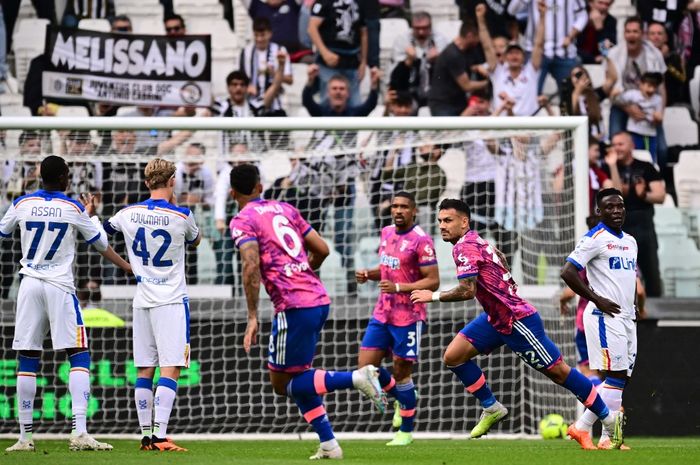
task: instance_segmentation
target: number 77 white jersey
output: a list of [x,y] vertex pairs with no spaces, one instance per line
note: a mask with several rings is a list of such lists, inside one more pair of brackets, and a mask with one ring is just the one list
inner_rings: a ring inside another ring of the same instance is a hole
[[131,265],[138,284],[133,304],[134,308],[149,308],[182,302],[187,293],[185,275],[185,250],[188,244],[195,242],[199,234],[193,215],[188,208],[175,206],[164,200],[149,199],[143,202],[125,207],[103,224],[107,234],[123,233]]

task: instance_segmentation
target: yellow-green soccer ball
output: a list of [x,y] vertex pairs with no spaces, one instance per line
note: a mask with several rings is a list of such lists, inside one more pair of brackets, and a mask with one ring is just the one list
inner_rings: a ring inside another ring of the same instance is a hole
[[539,427],[539,431],[543,439],[561,439],[566,437],[567,427],[565,419],[560,414],[547,414],[540,422]]

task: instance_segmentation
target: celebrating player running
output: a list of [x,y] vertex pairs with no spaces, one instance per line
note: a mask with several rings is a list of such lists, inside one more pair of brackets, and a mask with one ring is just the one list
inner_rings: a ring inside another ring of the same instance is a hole
[[[622,194],[618,189],[603,189],[596,194],[597,212],[602,221],[587,233],[569,256],[560,276],[574,292],[589,301],[583,316],[590,367],[605,373],[605,381],[600,392],[603,399],[610,410],[619,411],[622,404],[622,395],[627,379],[631,374],[636,360],[637,342],[635,321],[635,304],[637,280],[637,244],[635,238],[622,231],[626,211]],[[568,434],[586,448],[595,448],[591,439],[591,429],[597,417],[588,409],[568,430]],[[605,428],[598,444],[598,448],[607,449],[614,447]],[[581,279],[578,272],[586,268],[590,286]]]
[[230,174],[232,194],[240,209],[230,224],[230,230],[243,262],[243,280],[248,310],[248,321],[244,339],[244,348],[248,353],[257,340],[259,289],[262,280],[276,310],[270,339],[268,365],[271,383],[276,394],[290,396],[296,403],[305,419],[316,431],[321,442],[318,450],[310,459],[342,458],[343,454],[333,433],[321,396],[325,393],[355,387],[372,400],[383,411],[385,399],[377,378],[377,368],[369,365],[352,372],[334,372],[311,368],[317,342],[329,312],[330,300],[323,285],[314,272],[329,254],[328,246],[318,233],[304,220],[297,209],[286,203],[260,199],[262,188],[259,171],[254,165],[244,164],[233,168]]
[[458,199],[445,199],[440,203],[438,221],[442,239],[453,244],[453,257],[457,268],[458,286],[448,291],[415,290],[411,295],[413,302],[428,302],[435,301],[452,302],[469,300],[476,297],[485,311],[462,329],[449,345],[444,355],[444,361],[448,367],[463,383],[467,391],[476,397],[484,408],[479,423],[471,430],[471,437],[475,438],[486,434],[492,426],[507,415],[507,409],[496,399],[485,380],[484,374],[472,359],[479,354],[487,354],[505,344],[509,347],[526,363],[573,393],[593,412],[598,416],[611,434],[613,446],[618,447],[622,444],[622,417],[616,412],[611,413],[589,380],[575,369],[571,368],[563,361],[559,350],[546,334],[542,321],[535,307],[517,294],[517,286],[511,275],[503,254],[469,228],[470,214],[468,204]]
[[69,182],[69,169],[65,161],[57,156],[49,156],[42,161],[40,169],[43,189],[16,199],[0,222],[0,237],[10,237],[18,224],[21,230],[22,259],[21,280],[18,293],[15,331],[13,349],[19,351],[19,367],[17,379],[18,414],[20,426],[20,439],[5,451],[35,451],[32,435],[33,421],[33,408],[43,341],[49,329],[54,350],[66,350],[71,366],[68,382],[72,405],[73,428],[69,444],[70,450],[112,450],[111,445],[97,441],[87,433],[86,420],[90,390],[90,357],[87,344],[87,337],[78,300],[75,294],[73,268],[76,246],[76,230],[106,258],[127,272],[131,271],[131,266],[114,252],[97,224],[93,223],[81,203],[65,195]]
[[393,353],[393,376],[383,367],[379,367],[379,381],[385,391],[395,397],[394,427],[400,428],[388,446],[403,446],[412,443],[413,424],[416,413],[416,389],[411,378],[413,365],[418,359],[422,332],[426,317],[425,305],[411,303],[410,292],[416,289],[436,290],[439,286],[439,273],[432,238],[414,223],[417,211],[414,195],[403,191],[395,194],[391,202],[391,215],[394,224],[382,229],[379,252],[381,265],[373,269],[356,271],[357,283],[363,283],[368,280],[379,281],[380,294],[362,342],[357,366],[362,367],[369,364],[379,366],[387,353]]

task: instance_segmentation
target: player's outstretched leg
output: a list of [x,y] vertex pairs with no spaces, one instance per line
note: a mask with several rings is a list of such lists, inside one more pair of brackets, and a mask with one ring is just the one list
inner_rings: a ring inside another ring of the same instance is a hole
[[39,356],[27,356],[20,353],[17,380],[18,415],[20,430],[20,438],[15,444],[5,449],[7,452],[34,451],[35,448],[32,436],[33,428],[33,406],[36,393],[36,378],[39,366],[40,360]]
[[[161,366],[161,375],[155,392],[154,401],[155,410],[153,434],[151,441],[151,450],[183,452],[188,450],[179,446],[167,437],[167,429],[177,390],[177,380],[175,379],[179,374],[179,369],[176,368],[177,372],[173,374],[173,378],[162,375],[165,369]],[[173,366],[168,368],[172,370]]]
[[[412,434],[416,412],[417,398],[415,386],[411,379],[408,383],[397,384],[393,376],[385,368],[379,367],[379,382],[385,393],[392,395],[396,399],[395,406],[395,417],[392,423],[394,427],[399,428],[394,438],[386,445],[391,446],[404,446],[413,442]],[[398,421],[395,419],[398,413]]]
[[136,409],[142,436],[140,450],[152,450],[151,446],[153,430],[152,426],[153,418],[153,403],[154,399],[153,388],[153,382],[151,377],[143,377],[139,376],[136,380],[134,394]]
[[72,401],[72,431],[69,444],[69,449],[73,451],[88,450],[112,450],[112,445],[98,441],[88,434],[86,424],[88,402],[90,397],[90,355],[88,351],[82,349],[78,352],[70,351],[69,359],[71,367],[69,377],[69,389]]

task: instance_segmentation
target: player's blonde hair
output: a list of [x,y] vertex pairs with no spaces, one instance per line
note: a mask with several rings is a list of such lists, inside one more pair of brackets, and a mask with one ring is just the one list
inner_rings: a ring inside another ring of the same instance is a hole
[[145,182],[149,189],[153,190],[167,186],[168,181],[173,177],[176,171],[176,167],[175,163],[161,158],[154,158],[148,162],[144,170]]

